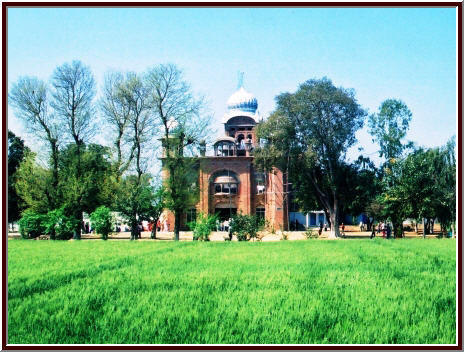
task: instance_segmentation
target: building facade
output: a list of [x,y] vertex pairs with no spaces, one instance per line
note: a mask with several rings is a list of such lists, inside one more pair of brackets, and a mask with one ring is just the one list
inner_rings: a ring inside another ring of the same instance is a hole
[[[255,129],[259,121],[258,104],[257,99],[241,86],[227,101],[227,112],[223,118],[224,130],[224,135],[216,139],[213,146],[213,155],[207,155],[203,152],[198,161],[198,178],[199,194],[198,203],[193,206],[182,216],[181,229],[186,229],[186,224],[195,219],[197,213],[218,214],[221,222],[229,219],[235,214],[254,214],[265,218],[269,227],[276,230],[287,228],[288,211],[286,197],[284,191],[284,178],[282,172],[276,169],[268,173],[259,172],[253,162],[253,151],[258,142]],[[174,215],[166,210],[160,221],[167,222],[171,231],[174,227]]]

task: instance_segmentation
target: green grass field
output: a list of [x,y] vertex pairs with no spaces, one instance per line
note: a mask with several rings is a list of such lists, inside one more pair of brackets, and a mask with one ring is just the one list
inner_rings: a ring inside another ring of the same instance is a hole
[[456,240],[375,240],[342,241],[283,241],[275,243],[233,243],[94,241],[67,242],[8,240],[8,344],[64,343],[117,344],[343,344],[456,344]]

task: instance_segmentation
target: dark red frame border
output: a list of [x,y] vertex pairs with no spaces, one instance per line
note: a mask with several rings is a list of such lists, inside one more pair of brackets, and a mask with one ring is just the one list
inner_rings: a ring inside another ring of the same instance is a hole
[[[159,345],[141,346],[128,345],[108,346],[103,345],[75,346],[59,345],[61,346],[33,345],[12,346],[6,344],[7,338],[7,235],[8,228],[7,215],[7,96],[7,7],[172,7],[305,7],[422,7],[426,8],[435,7],[453,7],[458,9],[457,32],[457,92],[458,116],[457,145],[461,159],[462,145],[462,2],[333,2],[328,3],[320,2],[274,2],[270,3],[250,2],[200,2],[196,3],[182,2],[171,3],[167,2],[88,2],[2,2],[2,123],[2,140],[3,144],[2,167],[2,223],[6,226],[2,241],[2,350],[144,350],[235,350],[239,349],[256,350],[395,350],[462,350],[462,271],[457,279],[458,306],[457,325],[458,342],[457,346],[435,346],[425,345],[409,346],[395,345],[377,346],[373,345],[363,346],[350,345],[330,346],[323,345],[311,346],[286,345],[280,346],[255,345],[219,346],[184,346],[180,345],[174,346]],[[459,226],[456,230],[457,236],[462,240],[460,230],[462,226],[462,161],[458,160],[458,195],[459,211],[457,215]],[[459,243],[457,267],[462,270],[462,242]]]

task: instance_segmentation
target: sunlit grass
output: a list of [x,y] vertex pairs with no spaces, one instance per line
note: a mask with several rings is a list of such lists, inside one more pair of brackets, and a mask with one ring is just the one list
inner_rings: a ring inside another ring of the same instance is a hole
[[8,242],[8,343],[96,343],[129,343],[256,344],[359,343],[454,344],[456,337],[456,252],[454,240],[390,240],[375,239],[354,241],[284,241],[276,243],[231,243],[95,241],[65,242],[12,240]]

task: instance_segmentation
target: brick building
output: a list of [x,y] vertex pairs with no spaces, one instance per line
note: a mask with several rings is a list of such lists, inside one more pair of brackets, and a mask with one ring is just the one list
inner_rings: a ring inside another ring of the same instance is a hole
[[[223,119],[224,129],[224,135],[218,138],[214,143],[214,155],[206,155],[203,150],[198,160],[198,183],[200,191],[198,203],[192,206],[182,218],[181,228],[186,229],[185,224],[195,218],[198,212],[213,214],[219,214],[220,221],[226,220],[236,213],[253,214],[264,217],[270,226],[277,230],[286,227],[287,212],[283,176],[282,172],[277,169],[267,174],[258,171],[255,167],[253,161],[253,149],[257,142],[255,128],[259,120],[258,105],[257,99],[242,87],[229,98],[227,105],[228,110]],[[161,218],[162,222],[167,222],[171,231],[174,227],[174,217],[172,213],[166,211]]]

